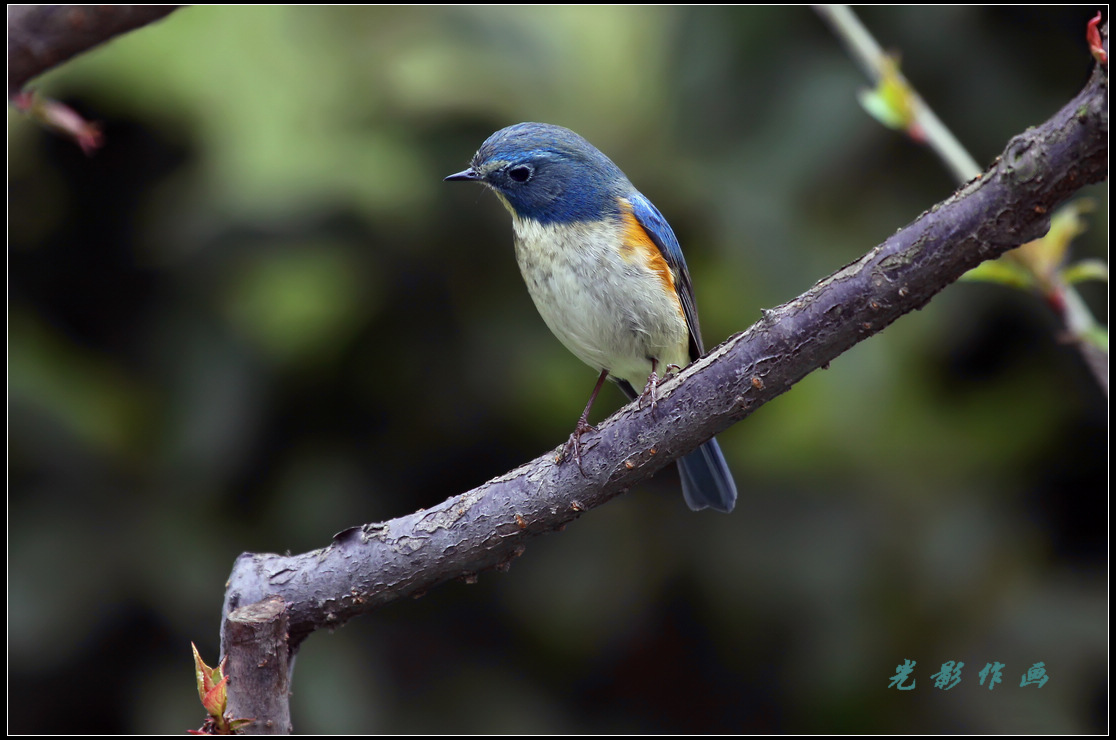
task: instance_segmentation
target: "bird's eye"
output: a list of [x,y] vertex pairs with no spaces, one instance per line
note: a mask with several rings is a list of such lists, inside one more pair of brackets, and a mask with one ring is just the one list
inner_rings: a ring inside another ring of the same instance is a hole
[[527,165],[520,165],[509,169],[508,174],[509,177],[516,182],[523,183],[529,180],[533,174],[533,168]]

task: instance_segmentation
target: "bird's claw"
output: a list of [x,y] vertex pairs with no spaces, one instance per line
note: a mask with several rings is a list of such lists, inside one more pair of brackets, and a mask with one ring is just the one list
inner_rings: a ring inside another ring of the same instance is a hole
[[657,387],[660,381],[656,372],[652,371],[648,378],[647,383],[643,391],[638,398],[637,408],[643,410],[645,400],[650,399],[650,407],[653,412],[656,407],[658,399],[657,394]]
[[584,477],[585,473],[581,464],[581,437],[584,433],[592,431],[597,431],[597,428],[583,420],[579,420],[578,424],[554,462],[560,464],[570,458],[571,452],[580,472]]
[[656,408],[658,400],[657,389],[659,384],[669,375],[680,371],[680,367],[673,363],[666,366],[666,372],[661,379],[654,368],[648,378],[647,383],[643,391],[638,398],[638,408],[642,410],[645,400],[649,398],[652,411]]

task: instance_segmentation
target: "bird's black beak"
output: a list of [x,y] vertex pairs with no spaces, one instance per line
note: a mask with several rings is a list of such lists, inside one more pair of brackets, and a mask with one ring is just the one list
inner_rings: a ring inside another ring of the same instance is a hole
[[482,179],[480,175],[471,168],[470,168],[458,173],[452,174],[444,178],[444,181],[479,181]]

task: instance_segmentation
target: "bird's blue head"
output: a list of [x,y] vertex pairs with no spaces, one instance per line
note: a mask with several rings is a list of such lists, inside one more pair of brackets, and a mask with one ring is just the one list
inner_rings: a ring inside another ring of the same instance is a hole
[[627,196],[633,188],[621,170],[607,157],[582,137],[566,128],[549,124],[526,122],[507,127],[491,135],[479,148],[468,169],[444,178],[449,181],[475,181],[490,185],[517,216],[545,224],[597,221],[619,212],[618,197]]

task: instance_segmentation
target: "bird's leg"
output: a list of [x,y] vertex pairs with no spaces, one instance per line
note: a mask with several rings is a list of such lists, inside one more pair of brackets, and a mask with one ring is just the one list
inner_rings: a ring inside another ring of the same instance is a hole
[[677,365],[672,363],[666,366],[666,371],[662,379],[656,373],[658,363],[657,359],[651,358],[652,370],[644,390],[640,395],[638,401],[638,408],[642,409],[644,400],[650,397],[651,409],[654,410],[657,404],[657,387],[668,375],[679,372],[681,368]]
[[580,450],[580,438],[585,432],[597,430],[596,428],[588,423],[588,417],[592,406],[599,392],[608,376],[608,370],[604,369],[601,374],[592,392],[588,402],[575,427],[574,431],[555,462],[561,463],[572,453],[580,471],[584,476],[584,471],[581,467]]
[[655,358],[651,358],[652,370],[648,378],[647,384],[638,399],[638,403],[637,408],[642,410],[645,399],[650,399],[650,405],[653,412],[657,404],[657,387],[660,381],[657,372],[658,360]]

